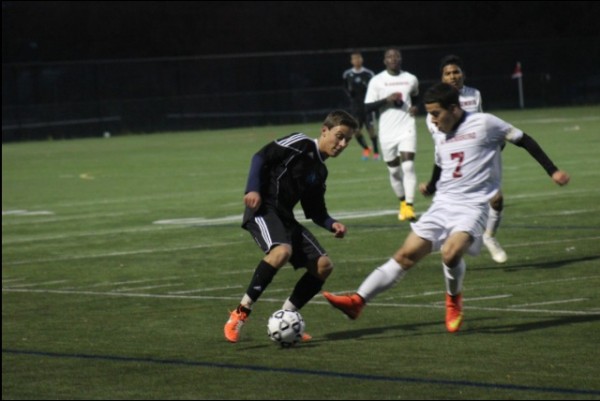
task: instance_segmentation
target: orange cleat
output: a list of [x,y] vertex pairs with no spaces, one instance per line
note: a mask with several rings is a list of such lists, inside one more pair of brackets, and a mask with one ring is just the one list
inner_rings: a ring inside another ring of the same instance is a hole
[[248,313],[242,311],[238,311],[237,309],[230,313],[230,316],[224,327],[224,334],[228,342],[235,343],[239,340],[240,335],[240,331],[248,317]]
[[368,160],[370,156],[371,152],[371,149],[369,148],[365,148],[367,149],[363,149],[362,155],[362,159],[364,160]]
[[307,342],[311,341],[313,337],[309,334],[305,332],[306,333],[303,333],[302,337],[301,342]]
[[331,293],[324,291],[323,295],[331,305],[343,312],[347,316],[352,320],[357,319],[365,305],[365,300],[357,294],[347,295],[335,295]]
[[453,296],[446,294],[446,327],[449,333],[453,333],[458,332],[460,328],[463,321],[462,302],[462,294],[460,294]]

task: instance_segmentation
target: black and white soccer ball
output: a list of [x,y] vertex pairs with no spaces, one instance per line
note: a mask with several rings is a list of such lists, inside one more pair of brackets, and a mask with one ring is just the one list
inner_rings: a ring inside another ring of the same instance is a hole
[[269,338],[280,345],[285,348],[290,347],[302,340],[305,328],[305,322],[299,312],[288,310],[278,310],[271,315],[267,325]]

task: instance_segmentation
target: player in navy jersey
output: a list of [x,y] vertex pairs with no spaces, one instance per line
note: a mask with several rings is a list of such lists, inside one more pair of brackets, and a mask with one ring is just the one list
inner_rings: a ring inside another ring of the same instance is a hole
[[[347,70],[343,73],[344,89],[350,100],[351,104],[351,113],[358,121],[359,127],[355,134],[358,143],[363,149],[362,160],[367,160],[373,150],[373,159],[379,160],[378,139],[375,132],[374,121],[374,112],[366,112],[364,101],[369,81],[374,75],[373,71],[364,67],[362,54],[355,50],[350,57],[350,62],[353,67]],[[365,126],[369,134],[372,144],[372,150],[367,144],[362,133],[362,126]]]
[[[299,310],[319,292],[333,268],[332,262],[311,232],[297,221],[293,212],[294,207],[300,202],[306,218],[333,233],[336,238],[343,238],[347,228],[328,214],[324,198],[328,171],[324,162],[328,157],[337,157],[348,145],[358,126],[357,122],[348,112],[337,110],[330,113],[325,119],[318,139],[311,138],[302,133],[295,133],[270,143],[265,146],[253,156],[244,198],[245,208],[242,227],[248,231],[266,255],[258,264],[246,292],[237,308],[232,312],[224,328],[225,339],[233,343],[238,342],[241,328],[247,319],[254,304],[265,290],[279,269],[289,261],[295,269],[303,267],[308,270],[298,281],[289,298],[284,302],[282,309]],[[305,333],[303,340],[307,341],[311,337]]]

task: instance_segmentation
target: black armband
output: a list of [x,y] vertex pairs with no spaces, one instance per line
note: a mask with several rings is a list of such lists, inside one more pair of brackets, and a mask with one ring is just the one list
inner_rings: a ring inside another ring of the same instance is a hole
[[545,170],[549,176],[552,176],[555,172],[559,170],[552,161],[546,154],[536,141],[531,137],[524,132],[521,140],[514,144],[523,148],[528,151],[528,152]]
[[428,193],[433,194],[436,192],[436,184],[439,180],[441,176],[441,167],[436,164],[434,164],[434,168],[433,169],[431,178],[426,187]]
[[412,106],[417,107],[418,107],[418,95],[416,96],[411,96],[411,102]]
[[370,103],[365,103],[365,109],[367,113],[374,112],[372,111],[377,111],[387,103],[387,99],[384,99]]

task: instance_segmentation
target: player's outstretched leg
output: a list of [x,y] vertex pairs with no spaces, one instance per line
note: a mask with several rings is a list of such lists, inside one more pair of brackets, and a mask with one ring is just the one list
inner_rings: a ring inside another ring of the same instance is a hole
[[353,294],[335,295],[331,293],[324,291],[323,295],[331,305],[343,312],[346,316],[352,320],[357,319],[365,305],[364,299],[357,294]]

